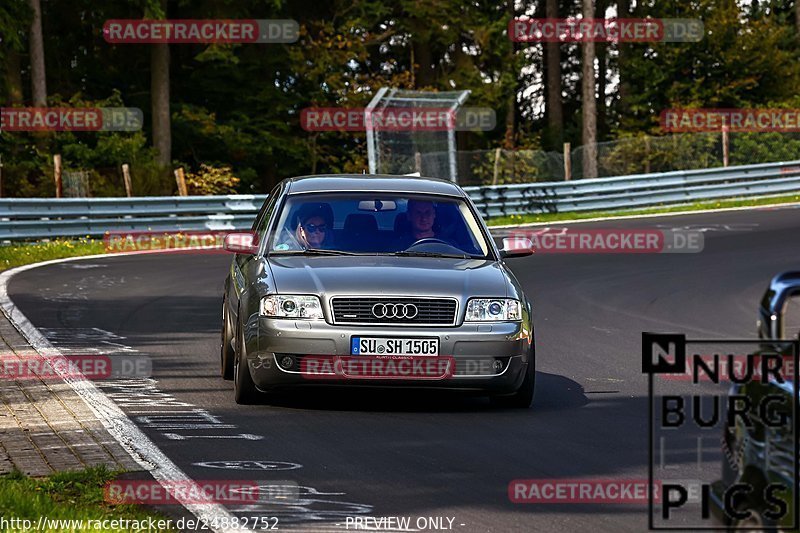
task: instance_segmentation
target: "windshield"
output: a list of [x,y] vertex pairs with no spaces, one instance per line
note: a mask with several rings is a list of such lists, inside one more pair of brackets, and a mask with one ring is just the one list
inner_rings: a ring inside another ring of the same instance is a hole
[[488,258],[490,248],[472,211],[464,200],[450,197],[401,194],[378,194],[366,192],[356,193],[290,195],[268,240],[270,253],[307,253],[380,254],[469,258]]

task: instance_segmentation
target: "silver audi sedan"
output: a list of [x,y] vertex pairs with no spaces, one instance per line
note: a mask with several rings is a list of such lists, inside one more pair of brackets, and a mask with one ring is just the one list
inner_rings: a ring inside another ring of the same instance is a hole
[[469,196],[457,185],[448,181],[400,176],[335,175],[290,178],[281,182],[269,195],[250,231],[226,234],[224,249],[235,253],[224,285],[220,355],[222,377],[233,380],[236,403],[253,403],[291,388],[317,387],[437,388],[488,395],[500,406],[528,408],[532,402],[535,378],[534,335],[531,304],[504,260],[531,254],[529,246],[498,249]]

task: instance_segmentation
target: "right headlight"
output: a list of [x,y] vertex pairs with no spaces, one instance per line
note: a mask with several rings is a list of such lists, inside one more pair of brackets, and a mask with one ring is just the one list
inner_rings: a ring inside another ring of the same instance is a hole
[[521,320],[522,316],[521,309],[521,303],[517,300],[513,299],[497,298],[492,299],[482,298],[473,298],[468,301],[465,319],[466,322],[503,321],[516,321]]
[[260,308],[260,312],[261,316],[277,318],[323,319],[323,314],[319,298],[317,296],[299,295],[280,295],[274,294],[262,297]]

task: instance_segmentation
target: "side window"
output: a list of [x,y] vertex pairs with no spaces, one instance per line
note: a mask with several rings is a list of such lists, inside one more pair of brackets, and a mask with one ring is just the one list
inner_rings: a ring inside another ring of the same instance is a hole
[[251,229],[257,233],[259,237],[259,242],[262,242],[266,236],[267,227],[272,214],[279,198],[282,189],[279,185],[270,192],[266,203],[258,215]]

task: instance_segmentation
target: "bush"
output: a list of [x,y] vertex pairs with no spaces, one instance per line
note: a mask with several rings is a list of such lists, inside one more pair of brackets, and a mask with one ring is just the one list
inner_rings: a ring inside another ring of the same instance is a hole
[[189,195],[209,195],[232,194],[236,194],[236,188],[240,181],[233,173],[231,167],[227,166],[219,167],[215,167],[202,163],[198,172],[190,173],[186,176],[186,183]]

